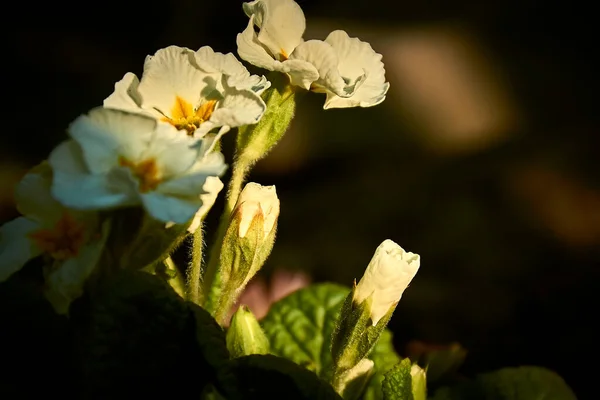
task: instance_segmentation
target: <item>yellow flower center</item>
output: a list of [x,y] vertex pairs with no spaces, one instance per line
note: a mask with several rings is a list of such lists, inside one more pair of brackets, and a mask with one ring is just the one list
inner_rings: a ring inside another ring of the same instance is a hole
[[161,181],[159,175],[159,171],[155,160],[151,158],[138,163],[134,163],[122,156],[119,159],[119,165],[130,169],[132,173],[139,181],[139,192],[144,193],[155,189]]
[[216,104],[216,100],[210,100],[203,103],[195,111],[190,103],[178,96],[176,96],[175,103],[171,110],[171,117],[165,117],[163,120],[170,123],[178,129],[187,131],[190,136],[201,124],[209,119],[215,108]]
[[30,233],[28,236],[42,252],[48,254],[53,258],[57,260],[64,260],[78,255],[80,248],[86,243],[85,225],[77,221],[72,215],[65,211],[53,228],[47,229],[40,229]]
[[289,57],[289,56],[286,51],[282,48],[281,50],[280,48],[280,61],[284,61],[288,59]]

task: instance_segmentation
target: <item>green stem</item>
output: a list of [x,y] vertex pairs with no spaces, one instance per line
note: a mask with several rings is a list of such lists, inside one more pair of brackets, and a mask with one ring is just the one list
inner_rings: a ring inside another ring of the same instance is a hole
[[204,292],[201,285],[202,275],[203,235],[203,227],[201,223],[197,230],[193,234],[192,238],[191,259],[187,272],[187,299],[200,306],[204,303]]
[[[205,270],[204,277],[204,293],[210,296],[212,287],[218,271],[220,252],[225,234],[229,225],[231,215],[244,184],[246,176],[252,164],[245,159],[237,159],[234,163],[231,178],[229,182],[225,208],[221,216],[216,238],[211,248],[208,264]],[[214,299],[212,303],[215,307],[218,302]]]
[[177,267],[170,256],[163,261],[167,268],[175,273],[175,277],[168,281],[171,286],[181,297],[185,297],[185,283],[183,278]]

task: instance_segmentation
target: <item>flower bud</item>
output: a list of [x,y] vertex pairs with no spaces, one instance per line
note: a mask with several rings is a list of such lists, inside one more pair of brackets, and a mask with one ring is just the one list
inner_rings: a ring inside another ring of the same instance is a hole
[[356,287],[353,299],[356,304],[360,304],[371,295],[372,299],[370,312],[373,326],[377,325],[380,319],[388,313],[392,307],[396,306],[405,290],[418,271],[420,264],[420,259],[419,255],[404,251],[399,245],[388,239],[383,242],[377,249],[362,278]]
[[334,363],[334,377],[354,367],[372,350],[390,319],[404,291],[417,272],[421,260],[418,255],[406,252],[399,246],[391,240],[385,240],[377,249],[361,280],[347,297],[343,304],[332,338],[332,356]]
[[[280,209],[280,203],[276,193],[275,186],[262,186],[256,183],[251,182],[246,185],[241,193],[234,209],[231,223],[225,241],[234,241],[243,246],[251,247],[250,255],[247,251],[247,268],[241,268],[237,272],[245,274],[239,285],[244,287],[263,265],[272,250],[275,238],[276,225]],[[237,224],[237,233],[233,232]],[[225,245],[221,251],[226,251]]]
[[412,391],[414,400],[426,400],[426,371],[417,364],[413,364],[410,372],[412,380]]
[[345,399],[349,400],[358,398],[363,392],[374,373],[374,362],[366,357],[360,361],[357,365],[350,369],[335,377],[333,384],[335,391]]
[[247,234],[254,219],[260,214],[262,214],[262,226],[257,227],[257,229],[262,229],[262,237],[265,241],[274,229],[279,214],[280,206],[279,200],[277,196],[275,186],[262,186],[256,183],[251,182],[246,185],[241,193],[235,208],[234,213],[239,214],[240,221],[239,226],[239,237],[244,238]]
[[261,268],[272,250],[275,238],[277,220],[279,213],[279,200],[274,186],[264,186],[254,183],[248,183],[240,194],[224,237],[219,257],[219,268],[216,279],[220,289],[215,291],[218,300],[216,301],[217,319],[224,323],[229,310],[246,285]]
[[226,339],[227,347],[232,357],[236,358],[253,354],[269,354],[269,342],[266,336],[252,312],[245,306],[241,306],[234,315],[232,319],[231,324],[227,332]]

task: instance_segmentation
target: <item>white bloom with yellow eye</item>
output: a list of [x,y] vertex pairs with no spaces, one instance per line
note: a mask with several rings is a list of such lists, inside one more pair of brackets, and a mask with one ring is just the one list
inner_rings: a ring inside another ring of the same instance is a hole
[[220,152],[210,151],[210,141],[190,137],[170,124],[161,123],[150,117],[104,108],[97,108],[78,118],[70,125],[68,132],[72,139],[64,142],[55,148],[48,160],[54,171],[52,190],[54,197],[66,206],[77,209],[105,209],[142,204],[149,214],[157,220],[182,224],[188,222],[202,207],[209,193],[208,199],[211,203],[222,185],[215,184],[214,178],[218,179],[225,171],[224,157]]
[[[328,94],[324,108],[369,107],[380,103],[384,100],[390,84],[385,81],[385,72],[381,54],[376,53],[369,44],[356,38],[351,38],[343,31],[334,31],[324,41],[318,40],[304,41],[302,37],[306,26],[304,14],[298,4],[292,0],[258,0],[243,4],[244,12],[251,18],[245,30],[237,36],[238,53],[241,58],[259,67],[288,74],[292,84],[308,90]],[[255,25],[260,32],[255,32]]]
[[168,123],[180,130],[186,130],[190,136],[201,138],[214,128],[220,128],[218,133],[219,137],[231,128],[255,123],[259,121],[267,107],[259,95],[271,85],[265,77],[251,76],[247,70],[231,53],[225,54],[214,52],[208,45],[195,52],[189,49],[176,46],[169,46],[146,58],[143,74],[141,80],[134,74],[128,72],[123,79],[115,84],[115,90],[104,102],[104,107],[143,114]]
[[403,250],[399,245],[388,239],[383,242],[376,250],[364,274],[355,289],[353,299],[356,304],[360,304],[371,296],[371,319],[374,326],[383,317],[399,302],[403,293],[418,271],[420,264],[420,256]]
[[23,215],[0,227],[0,282],[4,281],[19,270],[31,259],[42,255],[46,258],[45,279],[45,295],[59,314],[66,314],[70,303],[83,293],[83,285],[97,264],[102,252],[108,231],[107,221],[102,225],[96,212],[85,212],[67,209],[53,198],[50,191],[52,172],[47,164],[42,164],[28,173],[17,186],[15,197],[17,209]]

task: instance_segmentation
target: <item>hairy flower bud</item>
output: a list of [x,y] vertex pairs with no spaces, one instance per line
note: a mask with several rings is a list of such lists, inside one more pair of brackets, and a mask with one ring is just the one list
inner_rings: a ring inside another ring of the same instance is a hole
[[226,339],[227,347],[232,357],[240,357],[255,354],[269,354],[269,342],[266,336],[252,312],[245,306],[241,306],[234,315],[227,333]]
[[415,254],[406,252],[398,245],[390,240],[385,240],[377,249],[362,278],[345,300],[340,313],[332,339],[332,356],[334,363],[334,378],[338,378],[344,373],[354,367],[370,353],[389,321],[403,293],[417,272],[420,264],[420,257]]
[[264,186],[254,183],[248,183],[241,193],[232,214],[231,219],[223,240],[223,244],[220,251],[218,277],[220,281],[219,299],[216,304],[217,318],[220,322],[225,322],[229,310],[239,296],[246,285],[262,267],[272,250],[275,238],[276,226],[280,205],[274,186]]

